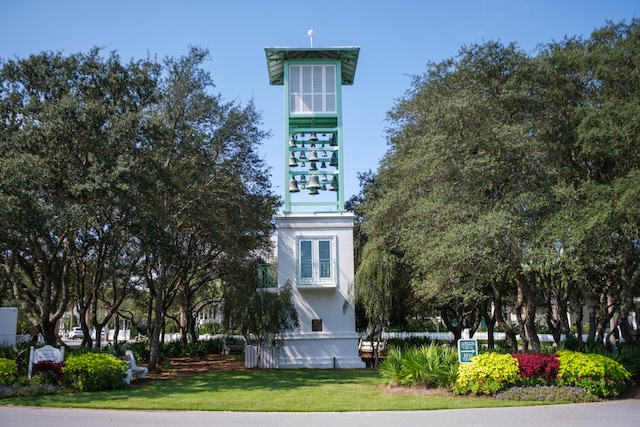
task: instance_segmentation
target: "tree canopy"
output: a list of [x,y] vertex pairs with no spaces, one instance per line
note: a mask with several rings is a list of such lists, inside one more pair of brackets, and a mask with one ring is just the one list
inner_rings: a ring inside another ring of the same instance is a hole
[[[375,197],[361,203],[362,229],[367,237],[355,281],[360,288],[377,288],[393,279],[364,275],[373,264],[381,268],[380,251],[396,253],[409,271],[415,304],[432,308],[459,338],[460,325],[476,328],[488,304],[513,310],[526,346],[539,347],[536,331],[537,314],[545,313],[547,325],[554,336],[571,333],[568,310],[581,311],[584,306],[594,314],[590,334],[603,330],[614,316],[625,323],[629,314],[638,308],[632,297],[640,295],[638,263],[640,256],[638,201],[640,155],[638,70],[639,22],[610,24],[594,32],[589,39],[571,38],[541,46],[533,55],[521,51],[516,45],[493,42],[463,47],[455,58],[428,65],[426,73],[414,77],[411,87],[389,113],[388,150],[375,177],[377,183]],[[512,327],[502,313],[497,320],[506,331]]]
[[[50,52],[0,62],[0,219],[0,258],[2,287],[11,285],[13,297],[41,330],[48,344],[56,342],[56,324],[72,304],[80,313],[80,321],[88,338],[88,322],[103,327],[127,296],[137,295],[153,315],[151,335],[156,346],[162,325],[169,310],[179,310],[192,320],[196,303],[211,297],[210,288],[218,286],[223,259],[255,259],[261,251],[269,250],[274,215],[281,201],[270,190],[270,173],[256,150],[268,133],[260,129],[261,118],[252,101],[243,106],[212,93],[213,81],[203,66],[209,52],[193,47],[185,57],[123,63],[114,52],[104,58],[97,48],[85,54],[64,55]],[[98,306],[107,316],[97,317]]]

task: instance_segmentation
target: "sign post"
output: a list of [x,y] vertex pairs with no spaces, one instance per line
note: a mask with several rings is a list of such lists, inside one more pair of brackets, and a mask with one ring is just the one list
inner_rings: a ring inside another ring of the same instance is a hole
[[478,355],[478,347],[476,339],[460,339],[458,342],[458,353],[459,363],[464,363],[466,364],[471,363],[471,358]]

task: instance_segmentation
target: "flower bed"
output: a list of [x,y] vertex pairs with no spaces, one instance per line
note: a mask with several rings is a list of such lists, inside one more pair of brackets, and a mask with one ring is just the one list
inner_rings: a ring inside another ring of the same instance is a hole
[[[561,350],[554,354],[508,354],[486,353],[473,357],[472,363],[461,365],[458,371],[458,377],[453,389],[456,394],[494,395],[513,387],[568,386],[579,387],[591,395],[599,398],[618,396],[630,383],[631,375],[621,364],[605,356],[597,354],[587,354],[565,350]],[[531,393],[540,393],[541,388]]]

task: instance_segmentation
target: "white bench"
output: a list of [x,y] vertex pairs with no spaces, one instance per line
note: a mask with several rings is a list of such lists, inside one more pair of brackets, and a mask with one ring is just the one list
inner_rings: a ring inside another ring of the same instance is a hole
[[28,378],[32,377],[33,364],[34,365],[40,362],[49,361],[56,363],[61,363],[64,359],[64,347],[59,349],[49,345],[46,345],[41,348],[36,349],[33,345],[30,349],[29,361],[28,364]]
[[369,340],[361,340],[359,343],[359,353],[373,353],[376,348],[379,354],[384,352],[386,348],[386,341],[374,341],[373,343]]
[[135,376],[143,380],[148,372],[148,367],[143,367],[137,366],[134,354],[132,350],[126,350],[123,359],[127,364],[128,369],[125,373],[123,380],[126,384],[130,384],[132,377]]

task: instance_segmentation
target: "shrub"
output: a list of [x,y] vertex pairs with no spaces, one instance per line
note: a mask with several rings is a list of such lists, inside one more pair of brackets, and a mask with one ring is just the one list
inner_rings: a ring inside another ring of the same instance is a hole
[[207,348],[205,344],[201,341],[196,341],[192,342],[189,342],[185,348],[184,347],[183,355],[190,357],[201,357],[205,356],[209,353]]
[[529,385],[542,385],[556,379],[560,363],[556,354],[525,353],[511,355],[518,360],[520,372],[523,381],[522,382]]
[[16,362],[18,369],[18,375],[27,375],[28,361],[29,359],[30,349],[34,344],[30,342],[23,342],[17,344],[14,346],[0,346],[0,358],[4,358],[13,360]]
[[18,370],[16,361],[14,360],[4,358],[0,358],[0,385],[8,385],[13,383],[17,377]]
[[0,385],[0,398],[21,397],[29,397],[50,394],[58,394],[67,391],[64,387],[58,385],[33,383],[27,384],[14,384],[10,386],[4,386]]
[[419,347],[425,345],[430,345],[433,341],[428,337],[411,336],[404,338],[390,338],[386,340],[387,347],[394,346],[404,350],[413,347]]
[[520,387],[513,387],[496,395],[496,399],[523,401],[557,401],[577,403],[598,401],[600,400],[582,388],[569,386],[563,387],[550,385],[548,386]]
[[64,362],[41,361],[33,365],[32,372],[32,377],[42,384],[50,384],[57,385],[62,383],[64,378],[63,371]]
[[436,387],[451,387],[456,379],[458,366],[457,351],[451,347],[443,347],[433,344],[413,347],[403,350],[393,346],[388,350],[387,359],[380,365],[380,372],[391,384],[409,386]]
[[65,381],[71,387],[81,391],[92,391],[116,389],[124,386],[123,377],[127,367],[124,361],[108,354],[92,353],[86,353],[86,354],[70,356],[66,361],[63,370]]
[[201,341],[207,350],[208,354],[218,354],[222,353],[222,339],[218,338],[214,339],[204,340]]
[[586,354],[565,350],[561,350],[557,352],[560,363],[560,367],[558,373],[558,384],[563,385],[580,386],[596,396],[605,397],[618,396],[628,384],[630,380],[630,373],[619,363],[608,357],[598,354]]
[[617,357],[617,361],[623,365],[631,375],[631,381],[638,383],[640,383],[640,348],[636,347],[624,346],[621,350]]
[[509,354],[500,354],[492,352],[488,352],[473,357],[471,364],[461,364],[458,370],[458,376],[453,389],[454,393],[459,394],[467,394],[471,392],[475,394],[493,395],[500,391],[512,386],[520,379],[518,360]]
[[402,368],[403,356],[403,352],[401,348],[396,346],[390,346],[387,350],[387,357],[379,366],[379,372],[384,379],[387,380],[388,384],[393,386],[400,385],[400,373]]

